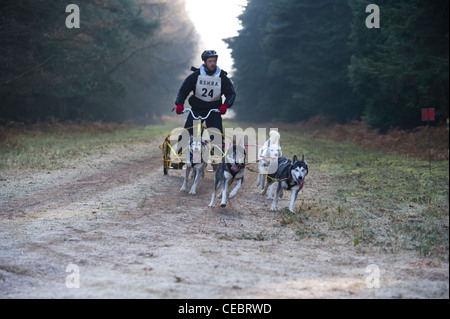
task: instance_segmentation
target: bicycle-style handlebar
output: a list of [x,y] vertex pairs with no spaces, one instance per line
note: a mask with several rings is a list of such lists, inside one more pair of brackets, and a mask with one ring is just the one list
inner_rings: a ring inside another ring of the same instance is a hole
[[186,108],[182,111],[182,113],[186,113],[186,112],[190,111],[192,116],[193,116],[194,119],[199,120],[204,120],[208,118],[211,113],[211,112],[215,111],[213,112],[220,112],[219,109],[213,109],[209,110],[208,114],[204,117],[200,116],[195,116],[194,111],[193,113],[192,109]]

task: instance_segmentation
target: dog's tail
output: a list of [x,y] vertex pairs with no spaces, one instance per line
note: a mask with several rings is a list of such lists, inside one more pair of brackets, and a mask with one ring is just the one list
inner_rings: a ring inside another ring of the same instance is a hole
[[277,131],[273,130],[271,130],[269,134],[270,136],[270,143],[273,144],[279,144],[280,135]]

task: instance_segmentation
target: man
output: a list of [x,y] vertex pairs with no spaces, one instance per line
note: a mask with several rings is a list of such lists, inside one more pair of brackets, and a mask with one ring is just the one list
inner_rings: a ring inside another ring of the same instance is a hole
[[[232,82],[227,76],[227,72],[223,71],[217,66],[218,54],[213,50],[207,50],[202,53],[201,57],[203,62],[199,69],[192,67],[193,73],[186,78],[179,90],[175,104],[177,114],[183,114],[185,100],[192,91],[193,94],[188,101],[195,115],[204,117],[212,109],[219,109],[220,113],[212,112],[206,120],[206,128],[214,128],[218,130],[223,134],[222,115],[226,114],[228,108],[232,107],[235,100],[236,94]],[[191,137],[193,133],[193,117],[189,112],[184,128],[188,129]],[[225,100],[222,104],[222,95],[225,95]],[[222,138],[221,147],[224,142],[224,138]],[[178,164],[176,168],[181,168]]]

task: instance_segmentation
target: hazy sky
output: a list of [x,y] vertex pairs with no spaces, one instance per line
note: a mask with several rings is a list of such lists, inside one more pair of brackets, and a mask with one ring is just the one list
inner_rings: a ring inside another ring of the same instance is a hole
[[238,31],[241,27],[237,17],[242,13],[247,3],[247,0],[186,0],[186,9],[197,30],[201,37],[200,52],[198,52],[198,58],[196,66],[202,63],[200,56],[204,50],[216,50],[219,55],[218,65],[222,69],[226,71],[232,76],[232,66],[233,62],[231,56],[231,51],[222,40],[222,39],[238,35]]

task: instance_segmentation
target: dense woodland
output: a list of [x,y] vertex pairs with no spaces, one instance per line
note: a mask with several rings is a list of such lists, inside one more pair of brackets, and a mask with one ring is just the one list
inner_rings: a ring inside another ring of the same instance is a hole
[[[374,0],[380,9],[380,28],[368,28],[366,6],[373,2],[357,0],[250,0],[241,18],[243,27],[236,38],[227,39],[235,62],[233,77],[237,93],[234,109],[241,120],[298,122],[319,115],[338,122],[361,120],[376,128],[420,126],[420,108],[435,107],[438,122],[448,119],[449,57],[449,0]],[[174,102],[177,91],[192,64],[198,63],[198,35],[186,14],[183,0],[99,0],[79,1],[80,15],[80,28],[67,28],[66,19],[69,15],[65,10],[70,1],[54,0],[1,0],[0,6],[0,124],[10,120],[28,123],[55,119],[79,121],[99,120],[120,122],[130,120],[148,123],[153,117],[168,113]]]
[[151,118],[166,113],[174,102],[181,76],[187,74],[197,51],[198,35],[186,14],[183,0],[100,0],[78,1],[80,21],[80,28],[67,28],[66,21],[73,11],[66,12],[66,7],[74,1],[52,0],[1,0],[0,8],[0,119],[28,122],[59,120],[88,121],[92,120],[115,121],[134,120],[148,123]]
[[[243,27],[238,36],[227,40],[232,50],[236,70],[234,78],[239,101],[235,108],[241,118],[251,120],[262,120],[275,119],[288,122],[304,120],[316,115],[322,115],[333,121],[343,122],[362,119],[375,128],[402,127],[413,127],[421,124],[420,108],[435,107],[437,119],[442,122],[448,118],[449,58],[449,2],[445,0],[381,0],[373,1],[351,0],[250,0],[246,10],[240,17]],[[366,12],[366,7],[374,2],[380,8],[380,28],[367,28],[366,21],[373,11]]]

